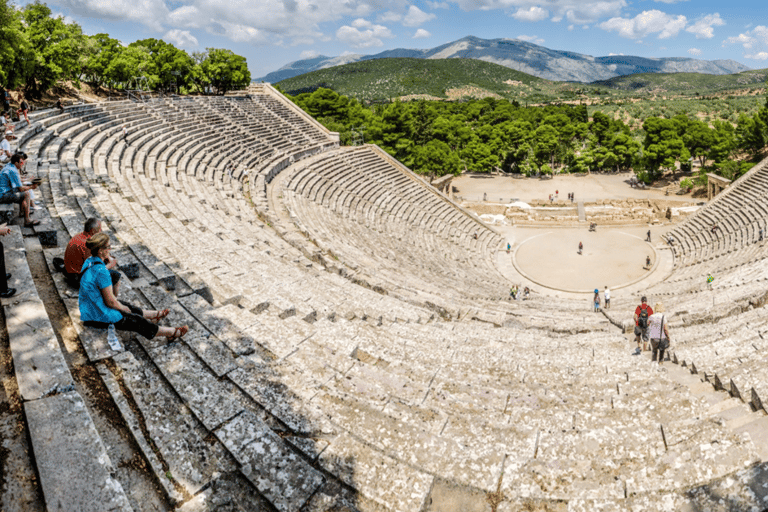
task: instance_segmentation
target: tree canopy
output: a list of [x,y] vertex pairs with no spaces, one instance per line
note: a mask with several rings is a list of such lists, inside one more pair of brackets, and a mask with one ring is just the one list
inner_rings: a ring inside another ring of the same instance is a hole
[[33,99],[60,81],[70,80],[76,84],[86,81],[95,85],[116,88],[136,88],[140,85],[164,92],[215,92],[221,94],[235,87],[241,87],[249,83],[251,78],[245,58],[229,50],[209,48],[204,52],[192,55],[163,40],[151,38],[135,41],[126,46],[105,33],[87,36],[76,22],[67,23],[61,15],[54,17],[50,8],[39,0],[19,8],[9,4],[7,0],[0,0],[0,85],[11,90],[20,87]]

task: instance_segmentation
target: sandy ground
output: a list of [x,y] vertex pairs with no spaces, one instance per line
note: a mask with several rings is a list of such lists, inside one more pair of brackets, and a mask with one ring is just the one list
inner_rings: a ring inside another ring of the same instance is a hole
[[[503,229],[508,239],[514,240],[513,247],[517,268],[539,283],[557,289],[582,291],[597,288],[601,290],[606,286],[616,288],[638,280],[648,275],[650,270],[645,269],[646,257],[650,257],[653,266],[656,256],[653,245],[644,241],[647,227],[625,227],[599,228],[594,232],[588,232],[588,226],[582,228],[533,228],[507,227]],[[583,243],[584,249],[581,255],[577,252],[579,242]],[[651,231],[661,232],[658,228]]]
[[485,193],[488,201],[506,203],[513,199],[528,202],[534,200],[547,200],[550,194],[554,194],[559,191],[559,199],[566,199],[568,193],[574,192],[576,201],[590,202],[600,199],[624,199],[631,198],[638,199],[651,198],[660,200],[679,201],[683,203],[695,203],[702,200],[692,198],[690,194],[681,196],[671,195],[666,197],[663,190],[652,189],[639,189],[630,187],[629,182],[632,173],[623,173],[619,174],[597,174],[584,176],[560,175],[548,180],[525,178],[519,179],[502,176],[465,175],[453,180],[452,185],[459,191],[455,194],[468,201],[482,201]]
[[[654,245],[664,245],[660,236],[672,228],[674,224],[655,225],[598,226],[597,231],[589,232],[586,221],[583,226],[565,228],[555,224],[541,227],[521,226],[493,226],[510,242],[512,249],[509,258],[513,260],[518,271],[540,285],[553,289],[582,292],[608,286],[613,289],[650,277],[659,278],[664,276],[652,276],[653,271],[645,268],[646,257],[651,257],[651,269],[659,256],[654,249]],[[463,176],[452,182],[459,191],[457,195],[470,200],[482,201],[485,193],[488,202],[508,203],[512,199],[523,201],[544,200],[559,190],[561,200],[570,192],[575,193],[576,201],[590,202],[600,199],[650,199],[679,202],[680,206],[701,202],[689,196],[665,196],[663,191],[651,189],[634,189],[629,186],[630,173],[609,175],[559,176],[550,180],[518,179],[507,177]],[[578,254],[578,242],[585,244],[583,254]],[[652,243],[644,242],[649,229],[652,235]]]

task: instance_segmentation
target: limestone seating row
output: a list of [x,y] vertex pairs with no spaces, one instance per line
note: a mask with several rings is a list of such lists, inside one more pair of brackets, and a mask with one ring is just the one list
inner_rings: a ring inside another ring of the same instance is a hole
[[[683,241],[683,247],[690,253],[705,251],[702,257],[706,257],[707,245],[716,245],[716,251],[726,251],[739,248],[743,242],[739,237],[729,236],[741,232],[745,235],[744,226],[758,225],[764,228],[768,212],[763,203],[768,191],[768,181],[765,176],[768,171],[768,165],[764,160],[712,201],[708,207],[698,212],[672,231],[676,239]],[[710,232],[713,225],[717,225],[721,228],[715,233]],[[693,241],[693,247],[686,243],[689,239]],[[754,240],[752,233],[746,240]]]
[[[344,185],[344,180],[343,175],[337,176],[332,173],[326,181],[322,182],[325,186],[318,189],[310,188],[308,192],[304,186],[307,182],[301,179],[297,180],[295,184],[291,183],[291,186],[301,187],[302,193],[308,193],[311,200],[313,194],[316,198],[320,195],[320,201],[325,205],[327,194],[322,190],[327,190],[328,186],[335,187],[340,187]],[[449,210],[444,214],[445,222],[450,222],[454,224],[452,228],[465,233],[472,227],[478,224],[470,222],[468,217],[463,217],[454,210]],[[372,194],[367,201],[376,204],[377,198],[381,196],[381,189],[390,188],[389,186],[383,186],[379,188],[370,185],[370,181],[375,181],[375,174],[372,169],[367,167],[365,175],[369,181],[366,185],[368,193]],[[412,199],[412,201],[417,203],[421,202],[425,199],[434,199],[427,195],[422,194],[419,198]],[[318,168],[318,174],[325,174],[324,170],[324,163],[314,163]],[[480,230],[481,239],[489,234],[486,230]],[[335,169],[343,168],[337,160],[334,166]],[[430,206],[429,202],[422,210],[428,211]],[[357,183],[364,183],[363,178],[357,178]],[[306,177],[308,170],[304,169],[302,172]],[[334,204],[332,197],[328,204]],[[438,231],[444,231],[444,228],[438,228]],[[440,215],[439,210],[435,215]],[[353,166],[347,166],[348,170]],[[319,183],[316,179],[313,183]],[[351,174],[350,170],[345,173]],[[430,221],[427,226],[432,225]],[[352,193],[354,197],[354,188]],[[440,204],[434,202],[431,204]],[[431,213],[428,217],[432,217]]]
[[[428,252],[431,252],[434,256],[438,251],[438,247],[443,245],[442,251],[448,250],[444,247],[451,247],[451,245],[446,245],[441,243],[441,244],[430,247]],[[384,222],[380,229],[390,229],[398,224],[393,220],[393,221],[385,223]],[[388,244],[388,240],[385,240],[380,243],[373,243],[369,246],[374,247],[378,250],[382,247],[384,247]],[[405,229],[401,231],[399,236],[404,234],[407,235],[409,231]],[[314,212],[308,211],[310,212],[303,214],[306,216],[312,216]],[[381,218],[384,216],[379,213],[373,217]],[[329,225],[329,227],[325,229],[332,229]],[[294,208],[298,208],[296,205]],[[426,234],[423,236],[427,236]]]
[[[409,469],[402,462],[388,453],[381,451],[381,448],[372,448],[356,440],[356,435],[364,435],[371,439],[371,435],[364,429],[365,425],[361,426],[352,425],[356,430],[352,433],[342,433],[341,438],[333,440],[328,447],[320,455],[320,461],[321,467],[328,469],[331,473],[336,472],[343,480],[360,488],[364,494],[380,501],[385,505],[394,508],[403,508],[410,509],[413,507],[401,506],[402,501],[407,494],[402,492],[392,497],[392,479],[382,478],[381,470],[376,468],[381,468],[380,462],[385,461],[384,466],[396,471],[399,469],[415,476],[412,480],[418,482],[416,497],[413,502],[419,504],[418,498],[423,499],[429,489],[431,475],[425,471]],[[217,421],[216,416],[207,411],[219,411],[220,407],[211,407],[207,405],[212,403],[221,404],[221,401],[215,399],[211,402],[212,396],[202,397],[195,394],[188,384],[189,381],[194,381],[194,377],[185,379],[174,373],[178,368],[188,368],[188,375],[193,375],[204,382],[212,382],[209,377],[205,377],[205,372],[198,374],[197,369],[201,367],[195,360],[194,356],[185,354],[183,349],[178,351],[174,346],[170,348],[175,351],[169,356],[162,352],[157,352],[152,354],[158,366],[166,369],[167,374],[164,374],[168,381],[172,381],[178,389],[177,392],[186,397],[185,400],[189,403],[195,414],[199,414],[201,419],[204,419],[212,425]],[[458,392],[451,389],[450,384],[458,380],[457,375],[442,381],[441,379],[437,379],[438,384],[442,386],[440,389],[440,396],[445,396],[451,406],[461,404],[461,410],[483,402],[484,402],[484,397],[479,400],[475,397],[465,391]],[[365,453],[369,455],[359,462],[360,467],[352,472],[345,471],[349,468],[341,463],[343,455],[348,455],[350,452],[355,453]],[[536,437],[544,439],[543,447],[548,446],[546,453],[552,453],[556,458],[565,455],[575,460],[579,460],[579,454],[574,452],[562,451],[565,449],[554,445],[547,445],[547,436],[546,433]],[[306,347],[308,355],[301,360],[305,363],[311,363],[313,368],[319,368],[316,357],[311,357],[319,352],[315,350],[309,350],[310,347],[322,347],[311,341],[301,344],[301,349],[294,354],[298,357]],[[451,467],[446,471],[455,471],[465,479],[470,478],[487,481],[487,476],[494,473],[485,469],[488,464],[484,464],[483,471],[479,472],[472,471],[472,475],[467,475],[467,472],[461,468]],[[444,435],[447,432],[454,439],[462,439],[462,423],[457,424],[449,422],[443,430]],[[227,436],[228,427],[232,423],[228,423],[218,429],[222,432],[221,438],[226,446],[236,446],[236,440]],[[350,401],[350,406],[345,410],[350,411],[344,417],[344,409],[339,411],[339,422],[349,422],[344,418],[352,418],[351,412],[358,406],[359,401]],[[377,438],[394,444],[391,450],[395,453],[403,448],[398,444],[404,441],[401,437],[397,436],[397,431],[395,431],[395,437],[389,438]],[[559,340],[555,344],[549,348],[547,342],[542,342],[542,349],[548,352],[556,352],[562,348],[560,344],[563,340]],[[525,476],[520,477],[520,482],[524,482],[533,481],[530,486],[532,489],[534,483],[538,484],[537,477],[532,473],[525,473]],[[578,489],[576,485],[569,487],[566,485],[556,491],[563,493],[583,493],[583,491]],[[331,334],[323,342],[329,346],[337,346],[337,340],[341,342],[341,338],[337,335]],[[211,388],[217,396],[228,396],[224,386],[212,386]],[[234,407],[238,407],[236,398],[228,397],[227,401],[222,403],[228,404],[226,411],[232,411],[232,402],[235,402]],[[424,343],[423,332],[420,337],[413,337],[413,345]],[[501,437],[497,431],[495,434],[495,439],[504,439],[505,445],[514,441],[506,441],[507,437]],[[445,446],[446,441],[442,441],[439,439],[430,440],[430,443],[440,443],[439,446]],[[375,346],[379,336],[371,336],[370,346]],[[683,424],[677,432],[683,437],[687,432]],[[652,480],[651,482],[642,484],[652,488],[660,482]],[[321,395],[318,399],[329,399],[333,397],[334,393]],[[252,461],[239,454],[241,461],[245,461],[244,468]],[[515,459],[522,463],[531,457],[523,455]],[[239,416],[235,416],[235,421],[240,418],[249,414],[244,408]],[[404,368],[400,371],[411,371],[418,366],[407,364],[408,368]],[[524,488],[514,484],[505,482],[505,485],[518,489]],[[295,376],[303,376],[302,372],[293,371],[288,374]],[[506,358],[510,360],[513,360],[517,351],[513,351]],[[419,464],[424,465],[430,464],[428,456],[425,460],[420,461]],[[647,420],[655,425],[657,418],[651,417]],[[722,437],[724,445],[732,442],[725,437]],[[321,322],[317,329],[331,325]],[[290,327],[298,333],[301,328],[297,326]],[[593,435],[584,433],[584,439],[589,439]],[[344,378],[341,385],[345,386],[349,379]],[[531,434],[523,440],[533,441]],[[511,445],[515,447],[522,449],[528,446]],[[605,345],[605,340],[594,340],[601,342],[600,346]],[[368,395],[358,391],[358,395],[367,397]],[[311,456],[315,456],[318,451],[310,451]],[[738,456],[740,461],[746,460],[744,456]],[[497,355],[493,355],[489,352],[488,357],[500,357]],[[693,456],[698,456],[698,452],[687,452],[690,454],[693,453]],[[235,447],[232,453],[240,453]],[[658,458],[655,452],[648,454]],[[642,463],[647,465],[647,461],[641,458]],[[304,386],[297,386],[296,389],[304,389]],[[555,424],[547,423],[547,425],[553,425],[549,428],[554,428]],[[235,339],[229,339],[230,342],[234,343]],[[168,360],[172,363],[180,363],[169,365]],[[607,381],[604,390],[608,389]],[[408,359],[400,359],[400,361],[408,361]],[[391,422],[388,422],[384,424],[390,426]],[[262,396],[259,400],[266,401]],[[564,340],[567,345],[570,340]],[[598,375],[594,375],[596,382]],[[343,390],[350,389],[344,386]],[[472,366],[468,368],[470,370],[475,367]],[[265,323],[269,318],[264,318]],[[600,458],[605,456],[599,456],[594,459]],[[265,388],[256,387],[260,390]],[[239,312],[237,316],[242,316]],[[329,329],[334,329],[332,325]],[[420,374],[425,373],[420,370]],[[688,413],[686,408],[686,418]],[[546,417],[542,419],[546,422]],[[480,451],[480,456],[484,453]],[[705,465],[708,469],[710,465]],[[475,440],[475,443],[481,443]],[[376,476],[380,478],[371,478]],[[359,378],[355,381],[359,382]],[[332,343],[336,345],[329,345]]]
[[[24,414],[43,496],[51,508],[90,511],[105,510],[133,510],[120,482],[114,479],[114,468],[80,393],[75,388],[74,381],[60,348],[43,303],[38,295],[26,258],[23,240],[19,229],[14,227],[11,234],[3,238],[6,268],[12,275],[9,286],[17,288],[17,294],[11,299],[2,299],[15,375],[20,396],[24,403]],[[68,471],[60,471],[63,463],[67,465]]]

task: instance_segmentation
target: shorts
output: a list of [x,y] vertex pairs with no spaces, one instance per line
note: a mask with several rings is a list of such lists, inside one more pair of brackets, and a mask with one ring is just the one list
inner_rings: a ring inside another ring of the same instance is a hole
[[18,204],[22,202],[26,194],[17,189],[12,190],[7,193],[0,196],[0,204]]
[[650,340],[652,349],[655,350],[666,350],[668,349],[670,344],[669,340],[665,338],[666,339],[652,339]]
[[634,331],[634,333],[636,337],[636,341],[640,339],[642,336],[642,338],[644,342],[648,342],[649,339],[647,331],[647,328],[642,328],[638,326],[635,326]]

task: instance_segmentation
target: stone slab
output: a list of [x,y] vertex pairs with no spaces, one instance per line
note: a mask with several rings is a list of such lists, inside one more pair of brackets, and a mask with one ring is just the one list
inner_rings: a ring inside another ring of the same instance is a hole
[[48,395],[71,389],[75,385],[42,302],[38,298],[36,302],[29,301],[5,307],[6,324],[19,392],[23,400],[36,400]]
[[333,441],[320,455],[319,462],[324,469],[355,489],[365,497],[393,511],[404,512],[423,510],[434,477],[428,474],[411,468],[405,464],[383,454],[356,440],[349,433],[344,433]]
[[222,376],[237,367],[234,355],[225,344],[196,319],[176,298],[158,287],[144,286],[140,290],[155,309],[160,310],[167,308],[171,311],[168,316],[162,321],[163,325],[188,325],[190,331],[183,337],[184,341],[218,376]]
[[300,509],[323,482],[323,476],[286,445],[284,441],[257,417],[247,410],[215,431],[216,435],[242,466],[241,471],[279,511],[291,511]]
[[107,342],[107,329],[99,329],[91,327],[87,327],[83,325],[80,318],[78,299],[64,299],[64,302],[75,330],[90,361],[94,362],[115,356],[125,350],[125,343],[131,336],[130,332],[117,331],[118,338],[120,341],[120,348],[117,350],[111,348]]
[[247,398],[231,383],[225,380],[220,380],[209,370],[202,363],[189,348],[180,343],[172,343],[167,345],[151,350],[150,355],[160,370],[176,391],[197,417],[209,430],[213,430],[223,423],[241,412],[245,407]]
[[75,391],[25,403],[24,408],[38,471],[47,509],[53,511],[106,512],[132,510],[121,484],[112,477],[113,469],[109,457],[80,395]]
[[[131,353],[127,352],[114,357],[114,362],[119,368],[122,381],[138,407],[149,438],[145,441],[153,443],[167,465],[170,476],[190,494],[194,495],[209,484],[221,469],[215,448],[204,440],[207,433],[186,407],[180,401],[173,391],[155,370],[134,358]],[[135,438],[143,438],[143,431],[137,423],[128,421]],[[106,381],[112,380],[117,383],[116,378],[104,366],[99,370]],[[118,404],[125,418],[133,416],[133,410],[126,411]],[[158,475],[159,479],[168,482],[167,476],[161,471]],[[115,397],[115,390],[111,387],[110,391]]]

